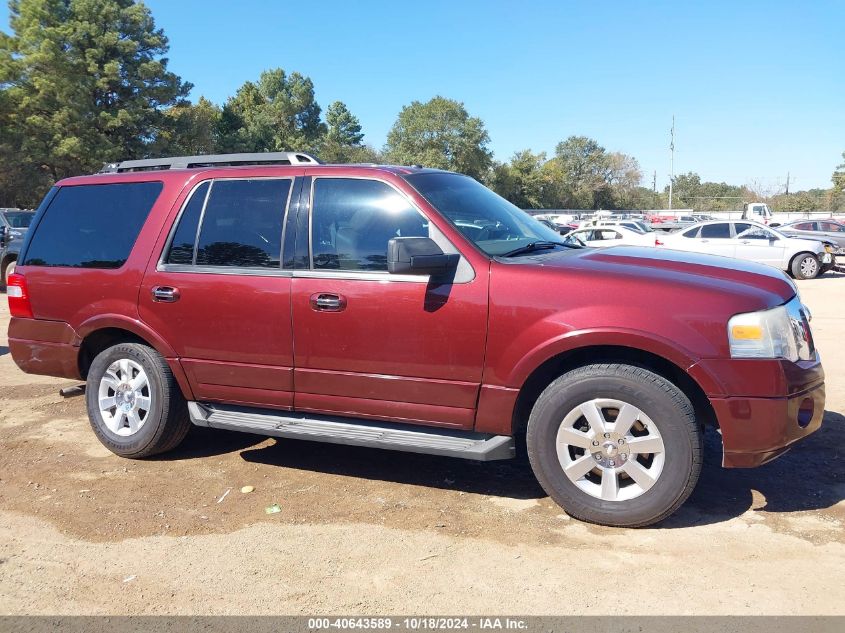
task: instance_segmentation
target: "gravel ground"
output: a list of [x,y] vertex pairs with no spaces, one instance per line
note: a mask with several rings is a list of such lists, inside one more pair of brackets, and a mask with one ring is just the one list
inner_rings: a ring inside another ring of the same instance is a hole
[[[491,464],[196,429],[177,452],[149,461],[127,461],[102,448],[89,428],[82,398],[61,399],[57,390],[74,382],[22,374],[7,354],[7,303],[0,303],[0,614],[406,614],[845,614],[845,530],[845,273],[798,284],[814,316],[814,331],[827,371],[827,412],[823,429],[779,460],[755,470],[733,471],[719,468],[719,436],[708,435],[705,468],[696,492],[679,512],[657,527],[635,530],[602,528],[571,520],[543,494],[524,459]],[[268,516],[263,508],[277,502],[282,511]]]

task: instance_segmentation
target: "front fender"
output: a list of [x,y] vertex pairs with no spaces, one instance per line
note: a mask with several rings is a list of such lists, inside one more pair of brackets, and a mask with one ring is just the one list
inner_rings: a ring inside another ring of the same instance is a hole
[[665,359],[685,371],[700,360],[691,351],[653,333],[636,330],[612,328],[597,328],[568,332],[543,342],[532,349],[521,358],[504,377],[504,386],[520,388],[533,371],[549,360],[558,355],[596,346],[611,346],[642,350]]

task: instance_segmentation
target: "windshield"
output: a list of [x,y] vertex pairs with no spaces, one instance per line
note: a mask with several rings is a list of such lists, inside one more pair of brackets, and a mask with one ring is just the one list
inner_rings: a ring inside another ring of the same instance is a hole
[[[562,243],[563,239],[559,233],[536,220],[528,214],[469,177],[450,173],[419,173],[406,176],[406,180],[463,234],[488,255],[497,256],[513,253],[523,247],[535,242]],[[525,253],[538,254],[529,249]]]
[[11,227],[23,229],[28,228],[34,216],[34,212],[14,211],[9,211],[2,213]]

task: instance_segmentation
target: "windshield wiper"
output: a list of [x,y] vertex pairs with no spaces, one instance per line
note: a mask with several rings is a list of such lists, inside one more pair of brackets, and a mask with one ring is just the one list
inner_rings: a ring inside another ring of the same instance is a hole
[[509,257],[538,250],[549,249],[559,246],[569,246],[563,242],[543,241],[533,241],[521,247],[511,250],[499,256],[504,257]]

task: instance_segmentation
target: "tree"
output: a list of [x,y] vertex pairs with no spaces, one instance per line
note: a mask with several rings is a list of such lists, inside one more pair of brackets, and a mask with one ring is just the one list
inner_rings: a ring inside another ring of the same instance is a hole
[[[832,176],[834,195],[845,193],[845,161],[842,164],[838,165]],[[845,159],[845,152],[842,153],[842,158]]]
[[164,121],[155,142],[151,147],[150,154],[156,156],[166,156],[212,154],[217,152],[220,144],[219,131],[222,114],[221,108],[201,96],[196,104],[187,104],[175,106],[164,111]]
[[[6,106],[3,137],[9,136],[15,144],[16,160],[24,164],[20,168],[32,174],[43,171],[42,182],[53,181],[62,177],[97,170],[104,162],[144,156],[155,141],[164,117],[163,109],[183,102],[192,86],[167,69],[168,40],[161,29],[157,29],[147,6],[132,0],[10,0],[11,35],[0,39],[0,86]],[[35,200],[45,192],[32,192]]]
[[295,72],[288,77],[283,69],[274,69],[262,72],[257,82],[246,81],[223,107],[220,124],[222,150],[242,152],[287,151],[317,151],[326,131],[326,125],[320,119],[321,110],[315,99],[313,82],[307,77]]
[[337,101],[329,106],[326,113],[326,121],[327,129],[319,153],[321,159],[325,162],[343,163],[366,162],[376,162],[378,158],[377,152],[370,147],[363,144],[364,136],[360,122],[348,109],[344,103]]
[[492,153],[488,150],[489,136],[481,119],[470,116],[462,103],[437,96],[425,103],[415,101],[403,107],[388,136],[384,151],[388,161],[399,164],[418,164],[430,167],[453,170],[480,179],[486,178],[492,163]]
[[523,209],[532,208],[541,208],[543,204],[546,178],[542,168],[547,156],[543,153],[535,154],[528,150],[523,150],[514,154],[509,163],[502,163],[494,165],[490,185],[492,189],[515,205]]

